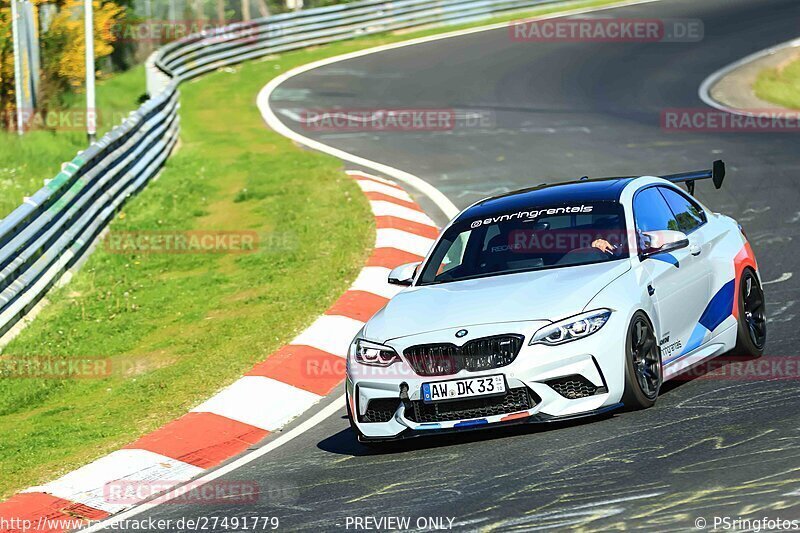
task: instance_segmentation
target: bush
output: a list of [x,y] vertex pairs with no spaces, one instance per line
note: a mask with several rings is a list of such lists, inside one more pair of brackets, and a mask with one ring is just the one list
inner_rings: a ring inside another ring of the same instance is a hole
[[[41,92],[39,100],[44,108],[62,104],[62,95],[83,86],[85,78],[85,48],[83,8],[83,0],[58,0],[56,4],[58,9],[47,30],[40,35],[41,47]],[[10,6],[5,6],[0,9],[0,109],[6,117],[14,108],[14,78],[13,45]],[[114,2],[102,0],[93,0],[95,29],[94,42],[96,60],[112,54],[115,37],[111,31],[112,26],[124,17],[126,9]],[[37,7],[42,4],[44,0],[32,0]]]

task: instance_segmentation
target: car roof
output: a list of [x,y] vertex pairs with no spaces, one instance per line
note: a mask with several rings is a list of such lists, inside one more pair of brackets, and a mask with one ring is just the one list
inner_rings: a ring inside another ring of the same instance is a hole
[[481,218],[503,213],[528,209],[579,203],[609,201],[619,201],[622,190],[637,177],[615,177],[611,178],[583,179],[553,184],[544,184],[488,198],[478,202],[463,212],[460,218]]

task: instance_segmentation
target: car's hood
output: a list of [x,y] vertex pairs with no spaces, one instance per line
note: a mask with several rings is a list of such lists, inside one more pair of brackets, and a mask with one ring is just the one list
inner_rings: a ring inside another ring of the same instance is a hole
[[381,342],[410,335],[450,328],[505,322],[559,319],[580,312],[601,289],[630,269],[629,259],[609,262],[506,275],[417,287],[411,287],[398,294],[368,322],[364,334],[369,339]]

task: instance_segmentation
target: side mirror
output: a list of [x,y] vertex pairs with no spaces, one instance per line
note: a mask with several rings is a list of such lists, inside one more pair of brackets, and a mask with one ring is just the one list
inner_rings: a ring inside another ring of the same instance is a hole
[[388,276],[388,283],[394,285],[409,286],[411,285],[421,263],[419,262],[413,262],[401,265],[393,269]]
[[656,230],[658,231],[641,232],[642,250],[642,254],[643,258],[649,257],[655,254],[669,252],[684,248],[689,246],[689,242],[688,238],[683,232],[671,230]]

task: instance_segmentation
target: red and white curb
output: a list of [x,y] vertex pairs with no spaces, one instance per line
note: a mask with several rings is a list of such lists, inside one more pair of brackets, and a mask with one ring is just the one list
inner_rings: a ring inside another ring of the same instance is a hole
[[390,269],[403,263],[423,260],[439,232],[434,223],[396,182],[357,171],[348,171],[368,198],[376,220],[376,242],[371,256],[353,284],[327,311],[287,345],[281,348],[238,380],[185,415],[129,445],[45,485],[29,488],[0,504],[0,533],[20,533],[25,530],[56,532],[75,528],[83,521],[99,520],[134,506],[143,499],[154,494],[126,496],[123,500],[110,496],[109,488],[119,484],[167,487],[188,481],[247,449],[304,412],[341,384],[344,377],[345,359],[350,342],[368,319],[401,289],[386,282]]

